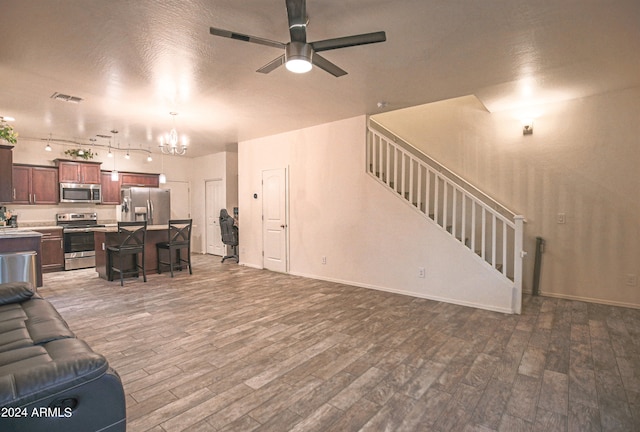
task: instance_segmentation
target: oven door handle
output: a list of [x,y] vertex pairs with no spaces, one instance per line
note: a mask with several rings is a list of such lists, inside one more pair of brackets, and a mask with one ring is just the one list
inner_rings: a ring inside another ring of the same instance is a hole
[[91,228],[72,228],[66,229],[67,228],[63,229],[63,233],[86,233],[91,232],[94,230]]

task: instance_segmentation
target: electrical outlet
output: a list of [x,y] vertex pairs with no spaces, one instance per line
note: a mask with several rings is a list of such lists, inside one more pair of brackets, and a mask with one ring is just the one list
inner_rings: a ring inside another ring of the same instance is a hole
[[627,286],[634,287],[638,286],[638,278],[636,274],[627,274],[625,277],[625,282]]
[[557,216],[557,223],[560,224],[565,224],[566,222],[566,217],[565,213],[558,213]]
[[425,268],[423,267],[419,267],[418,270],[418,277],[421,278],[425,278]]
[[327,264],[327,260],[326,256],[322,256],[321,261],[323,265],[326,265]]

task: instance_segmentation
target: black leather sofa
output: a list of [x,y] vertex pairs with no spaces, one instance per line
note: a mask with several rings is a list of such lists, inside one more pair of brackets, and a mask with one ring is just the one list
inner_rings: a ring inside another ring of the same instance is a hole
[[94,352],[84,341],[77,339],[64,320],[52,305],[32,290],[30,284],[19,282],[0,284],[0,431],[51,432],[89,432],[93,431],[118,432],[126,430],[125,396],[120,378],[103,356]]

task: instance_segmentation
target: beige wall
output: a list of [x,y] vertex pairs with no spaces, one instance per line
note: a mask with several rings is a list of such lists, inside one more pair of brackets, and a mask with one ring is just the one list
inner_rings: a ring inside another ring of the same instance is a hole
[[[365,172],[366,117],[354,118],[239,143],[240,258],[242,264],[262,268],[262,171],[287,167],[289,175],[289,202],[288,241],[290,253],[290,273],[310,277],[506,312],[513,311],[513,284],[499,275],[433,223],[424,218],[415,208],[399,199]],[[419,267],[425,268],[425,278],[419,278]],[[326,257],[326,264],[322,264],[322,257]]]
[[237,206],[238,187],[237,162],[237,153],[233,152],[222,152],[201,157],[191,159],[189,174],[192,187],[191,191],[192,201],[192,216],[194,225],[192,235],[192,248],[194,252],[201,253],[205,253],[206,249],[206,221],[205,196],[206,192],[205,185],[207,180],[223,180],[226,197],[225,199],[228,212],[232,213],[233,207]]
[[[527,218],[525,247],[530,254],[525,261],[525,284],[531,289],[535,241],[536,235],[545,238],[546,247],[543,259],[540,289],[542,294],[615,304],[640,307],[640,287],[627,285],[628,275],[640,275],[640,175],[638,169],[640,165],[640,87],[577,100],[538,106],[533,135],[522,136],[520,121],[510,112],[488,113],[475,97],[466,97],[374,116],[380,123],[509,207]],[[557,224],[558,213],[566,214],[566,224]]]

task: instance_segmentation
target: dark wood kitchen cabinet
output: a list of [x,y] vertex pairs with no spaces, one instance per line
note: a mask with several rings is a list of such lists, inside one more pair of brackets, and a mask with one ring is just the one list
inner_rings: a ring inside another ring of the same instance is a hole
[[44,273],[60,271],[64,270],[64,255],[63,236],[62,229],[36,229],[36,231],[42,234],[41,243],[41,254],[42,272]]
[[100,162],[77,162],[57,159],[59,178],[60,183],[92,184],[101,184],[101,177]]
[[13,203],[18,204],[57,204],[59,201],[58,172],[57,168],[25,165],[21,165],[15,164],[12,169],[13,177]]
[[132,173],[128,173],[124,172],[126,173],[121,173],[121,185],[124,186],[154,187],[159,187],[159,174]]
[[[4,174],[0,182],[0,203],[10,203],[13,199],[13,185],[12,176]],[[0,145],[0,173],[12,173],[12,152],[13,146],[4,145]]]
[[117,205],[120,204],[120,180],[114,181],[111,178],[111,171],[101,171],[101,182],[102,200],[102,204],[113,204]]

